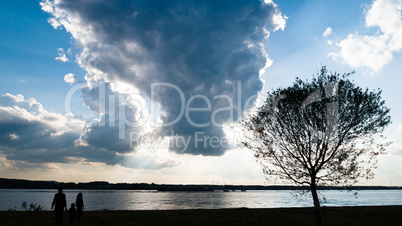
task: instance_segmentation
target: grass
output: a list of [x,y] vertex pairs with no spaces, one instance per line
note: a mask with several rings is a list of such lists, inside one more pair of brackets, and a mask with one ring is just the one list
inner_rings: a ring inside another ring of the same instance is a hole
[[[162,210],[140,211],[85,211],[81,222],[75,225],[127,225],[131,226],[148,225],[170,225],[174,226],[187,225],[201,226],[208,225],[229,225],[233,226],[240,225],[315,225],[315,217],[313,208],[284,208],[262,209],[253,209],[242,208],[238,209],[192,210]],[[326,219],[327,225],[402,225],[402,206],[366,206],[364,207],[324,207],[322,210]],[[0,223],[2,226],[9,225],[54,225],[54,212],[50,211],[27,212],[21,211],[0,211]],[[68,215],[66,211],[64,214],[64,225],[67,225]]]

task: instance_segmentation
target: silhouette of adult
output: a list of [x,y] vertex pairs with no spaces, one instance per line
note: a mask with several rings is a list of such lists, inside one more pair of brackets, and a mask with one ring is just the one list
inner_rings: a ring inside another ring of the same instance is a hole
[[83,211],[84,207],[84,201],[83,203],[82,193],[80,192],[77,196],[76,200],[77,214],[77,222],[79,222],[82,216]]
[[54,206],[55,207],[56,225],[62,225],[63,217],[63,212],[64,208],[67,212],[67,205],[66,198],[64,193],[62,193],[63,189],[64,188],[60,187],[58,189],[58,193],[55,194],[54,197],[51,208],[52,210]]

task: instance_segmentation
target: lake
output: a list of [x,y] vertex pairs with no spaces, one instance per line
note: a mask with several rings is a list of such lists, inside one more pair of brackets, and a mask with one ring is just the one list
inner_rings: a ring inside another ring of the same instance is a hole
[[[64,190],[67,199],[68,207],[74,202],[78,193],[82,192],[86,210],[159,210],[182,209],[206,209],[229,208],[266,208],[289,207],[307,207],[312,206],[312,199],[310,195],[306,195],[301,197],[295,197],[293,191],[281,190],[251,191],[241,192],[240,191],[230,192],[217,191],[211,192],[169,192],[147,191],[119,190]],[[320,192],[325,196],[326,202],[321,205],[330,206],[354,206],[369,205],[373,206],[380,205],[402,205],[402,190],[366,190],[358,191],[357,197],[353,195],[354,191],[350,192],[344,191],[331,190]],[[16,207],[17,210],[21,210],[21,202],[26,201],[28,205],[31,203],[36,203],[42,205],[45,210],[50,210],[51,204],[56,190],[38,189],[31,190],[19,189],[0,189],[0,210],[6,210]]]

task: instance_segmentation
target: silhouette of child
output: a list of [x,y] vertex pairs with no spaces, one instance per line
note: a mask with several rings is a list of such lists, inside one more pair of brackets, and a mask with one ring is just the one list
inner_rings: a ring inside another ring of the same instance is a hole
[[72,202],[71,207],[68,211],[69,215],[69,224],[67,225],[75,225],[75,219],[77,210],[76,210],[74,202],[73,204]]

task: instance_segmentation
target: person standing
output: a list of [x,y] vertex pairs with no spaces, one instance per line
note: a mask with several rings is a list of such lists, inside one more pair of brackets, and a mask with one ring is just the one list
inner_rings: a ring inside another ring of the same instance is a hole
[[63,219],[63,214],[64,208],[67,212],[67,206],[66,197],[64,193],[62,193],[63,189],[64,188],[60,187],[58,189],[58,193],[55,194],[54,197],[51,208],[52,210],[54,206],[56,221],[56,225],[62,225]]
[[83,203],[82,193],[80,192],[77,196],[76,200],[77,214],[77,222],[79,222],[82,216],[84,207],[84,201]]
[[75,224],[75,219],[77,214],[77,210],[76,210],[74,202],[73,204],[72,202],[71,207],[68,211],[69,215],[69,224],[67,225],[72,226],[76,225]]

